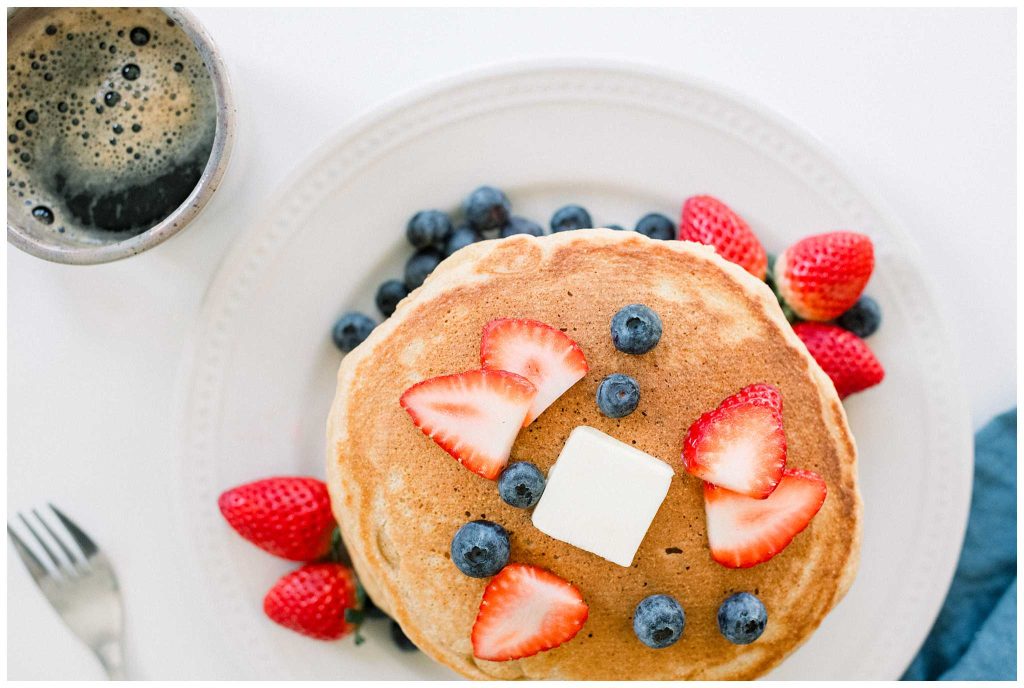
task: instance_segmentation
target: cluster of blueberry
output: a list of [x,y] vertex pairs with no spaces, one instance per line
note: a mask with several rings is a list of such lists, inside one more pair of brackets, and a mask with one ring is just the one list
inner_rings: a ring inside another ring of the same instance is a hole
[[[643,599],[635,608],[633,620],[634,631],[639,640],[652,649],[662,649],[675,643],[681,637],[685,623],[685,612],[677,600],[669,595],[657,594]],[[721,633],[730,643],[743,645],[752,643],[761,636],[767,623],[767,611],[763,603],[755,596],[745,591],[729,596],[720,606],[717,613],[717,621]]]
[[[611,337],[614,345],[618,350],[629,354],[638,355],[646,353],[654,348],[660,340],[662,333],[662,323],[657,313],[645,305],[637,304],[630,304],[619,310],[611,320]],[[602,380],[598,387],[596,397],[597,404],[602,414],[611,418],[621,418],[633,413],[639,404],[640,394],[639,384],[633,377],[618,373],[613,373]]]
[[[505,238],[519,234],[542,236],[548,233],[541,225],[529,219],[511,214],[511,205],[505,193],[491,186],[480,186],[468,196],[463,205],[463,220],[456,224],[448,213],[435,209],[418,211],[409,221],[406,228],[406,239],[416,250],[405,264],[403,279],[389,279],[379,285],[374,300],[383,318],[391,317],[401,300],[422,284],[440,263],[461,248],[488,238]],[[377,323],[366,314],[354,311],[346,313],[336,322],[332,334],[335,345],[346,354],[367,338]],[[549,225],[551,233],[591,228],[594,224],[588,211],[579,205],[571,204],[560,208],[552,215]],[[653,239],[669,240],[677,238],[677,227],[666,215],[650,213],[640,218],[634,230]],[[613,230],[623,230],[622,225],[604,225]]]
[[[501,525],[488,520],[477,520],[465,524],[456,533],[451,543],[450,552],[452,561],[461,572],[470,577],[485,578],[493,576],[507,565],[510,549],[508,534]],[[534,464],[527,462],[511,462],[498,477],[498,491],[502,500],[513,507],[527,509],[536,505],[544,490],[546,482],[544,475]]]

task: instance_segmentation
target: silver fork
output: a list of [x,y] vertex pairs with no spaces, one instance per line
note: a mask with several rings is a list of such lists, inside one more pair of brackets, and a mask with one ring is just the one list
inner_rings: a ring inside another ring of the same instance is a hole
[[75,635],[96,654],[111,680],[124,680],[122,603],[116,576],[108,559],[91,539],[72,521],[54,506],[48,504],[60,526],[54,528],[33,508],[34,523],[21,512],[18,517],[27,532],[43,552],[51,566],[46,566],[8,523],[7,532],[17,552],[41,591]]

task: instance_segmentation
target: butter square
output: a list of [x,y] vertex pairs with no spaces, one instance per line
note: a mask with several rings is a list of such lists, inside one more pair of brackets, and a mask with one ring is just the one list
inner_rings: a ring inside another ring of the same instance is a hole
[[572,431],[554,465],[549,469],[543,494],[532,515],[533,525],[542,532],[554,538],[602,557],[623,567],[630,566],[636,552],[668,491],[674,472],[669,465],[592,427],[580,426]]

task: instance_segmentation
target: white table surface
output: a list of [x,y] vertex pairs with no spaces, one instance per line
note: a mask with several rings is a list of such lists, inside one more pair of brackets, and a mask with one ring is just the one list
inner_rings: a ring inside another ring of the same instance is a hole
[[[129,672],[133,678],[231,678],[218,650],[216,622],[187,603],[202,582],[181,566],[183,533],[176,532],[168,486],[176,477],[170,416],[182,342],[197,316],[207,284],[225,253],[258,217],[262,201],[341,124],[384,99],[426,81],[484,64],[520,58],[587,55],[650,62],[717,82],[754,98],[809,130],[844,160],[857,180],[879,192],[916,239],[943,298],[975,427],[1015,403],[1015,17],[1012,11],[528,10],[201,10],[195,11],[223,51],[237,96],[240,124],[234,158],[219,192],[193,227],[150,252],[118,263],[94,267],[62,267],[8,249],[8,514],[49,500],[61,506],[95,536],[116,564],[126,600]],[[103,676],[90,655],[67,633],[8,548],[8,678],[94,679]]]

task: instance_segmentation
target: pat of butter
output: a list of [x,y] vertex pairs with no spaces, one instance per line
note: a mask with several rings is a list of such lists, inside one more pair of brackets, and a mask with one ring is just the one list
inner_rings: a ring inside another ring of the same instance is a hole
[[674,471],[665,463],[594,428],[581,425],[572,431],[555,464],[550,468],[543,494],[532,515],[533,525],[547,535],[626,567],[630,566],[636,552],[668,491]]

